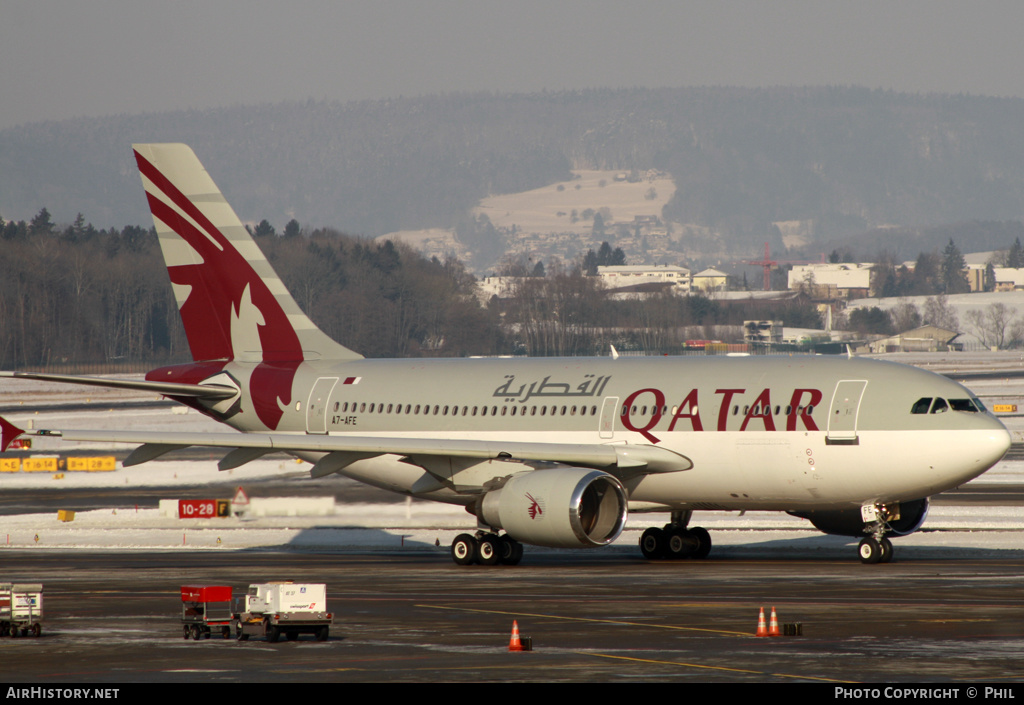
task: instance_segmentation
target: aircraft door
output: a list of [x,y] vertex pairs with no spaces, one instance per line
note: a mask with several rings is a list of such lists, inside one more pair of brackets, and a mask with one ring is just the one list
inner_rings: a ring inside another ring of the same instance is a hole
[[314,385],[307,404],[307,433],[314,434],[327,434],[327,423],[328,407],[331,394],[338,381],[337,377],[319,378]]
[[612,439],[614,434],[615,420],[618,411],[619,397],[606,397],[603,402],[600,419],[599,436],[602,439]]
[[853,444],[857,442],[857,420],[860,403],[868,380],[841,380],[837,384],[830,407],[828,421],[826,443]]

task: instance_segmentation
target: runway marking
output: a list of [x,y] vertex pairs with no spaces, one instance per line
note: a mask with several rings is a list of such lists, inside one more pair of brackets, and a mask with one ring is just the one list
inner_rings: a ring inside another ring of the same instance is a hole
[[530,617],[571,621],[662,629],[721,634],[732,636],[754,636],[750,633],[718,629],[700,628],[671,625],[603,619],[585,618],[543,614],[478,609],[446,606],[434,605],[420,605],[413,606],[421,608],[513,616],[514,617]]
[[917,621],[925,623],[966,623],[989,622],[995,621],[994,619],[986,618],[971,618],[949,619],[936,618],[934,619],[922,619]]
[[717,666],[713,666],[683,662],[649,659],[592,652],[574,652],[580,655],[594,656],[603,658],[661,665],[679,666],[707,670],[726,671],[736,673],[744,673],[761,676],[768,675],[775,677],[842,683],[851,683],[856,681],[851,681],[820,677],[780,673],[771,673],[764,671]]

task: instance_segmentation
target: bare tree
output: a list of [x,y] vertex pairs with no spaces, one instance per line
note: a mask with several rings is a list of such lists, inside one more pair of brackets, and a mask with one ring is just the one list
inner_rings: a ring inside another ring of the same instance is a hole
[[904,332],[919,327],[922,321],[922,318],[917,306],[902,298],[897,303],[889,312],[896,332]]
[[927,323],[950,331],[959,332],[959,321],[958,316],[954,308],[949,304],[947,296],[944,293],[937,296],[927,298],[924,305],[924,315],[923,320]]
[[1024,321],[1015,318],[1018,309],[1009,307],[1002,303],[993,303],[984,310],[972,309],[965,314],[975,334],[988,348],[1003,349],[1019,344],[1024,336]]

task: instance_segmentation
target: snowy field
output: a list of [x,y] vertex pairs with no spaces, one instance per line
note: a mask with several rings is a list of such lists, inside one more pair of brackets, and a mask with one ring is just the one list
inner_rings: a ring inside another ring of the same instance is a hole
[[[397,497],[393,503],[337,503],[334,516],[195,519],[163,518],[157,509],[78,511],[73,522],[61,522],[55,512],[0,517],[0,548],[45,550],[80,549],[115,550],[228,550],[239,549],[345,551],[371,550],[445,552],[457,533],[475,530],[475,519],[459,507]],[[115,410],[103,404],[156,399],[153,395],[4,379],[0,383],[0,406],[9,420],[24,428],[130,428],[138,430],[201,431],[225,428],[194,412],[177,413],[171,408]],[[0,489],[6,496],[24,490],[60,492],[71,488],[165,488],[164,498],[176,500],[175,488],[218,485],[216,498],[225,499],[223,487],[273,479],[300,484],[307,479],[310,465],[280,458],[258,460],[232,471],[218,473],[213,452],[209,461],[154,461],[137,467],[97,473],[65,473],[58,479],[51,473],[0,473]],[[924,531],[894,540],[899,551],[912,550],[915,556],[957,557],[983,551],[1024,551],[1024,506],[932,506]],[[777,513],[696,512],[693,523],[711,529],[717,555],[800,554],[844,558],[851,556],[856,540],[822,535],[805,521]],[[952,354],[888,357],[942,371],[983,371],[997,366],[1012,369],[1021,364],[1020,355]],[[1024,379],[1008,378],[974,381],[968,385],[991,407],[993,403],[1020,403],[1024,393]],[[611,547],[601,550],[635,552],[640,533],[648,526],[666,523],[668,515],[632,515],[623,536]],[[973,482],[982,485],[1024,482],[1024,461],[1004,461]],[[71,444],[39,437],[33,439],[33,453],[39,455],[75,448],[92,451],[102,449],[96,444]],[[1017,442],[1024,441],[1024,416],[1003,418]],[[96,411],[46,410],[48,405],[90,401]],[[330,495],[334,488],[321,482]],[[547,551],[529,546],[528,551]]]
[[[951,295],[947,297],[947,304],[957,315],[961,334],[956,341],[970,344],[981,342],[968,317],[968,313],[972,310],[985,311],[994,304],[1002,304],[1007,307],[1011,321],[1017,321],[1024,317],[1024,291],[1014,291],[1010,292],[993,292],[985,293],[979,292]],[[923,315],[927,299],[935,297],[923,296],[875,298],[858,299],[850,302],[847,315],[855,308],[868,308],[876,307],[888,311],[902,302],[913,304]],[[1019,360],[1021,356],[1021,351],[1014,353]],[[1004,351],[995,355],[1012,354]]]

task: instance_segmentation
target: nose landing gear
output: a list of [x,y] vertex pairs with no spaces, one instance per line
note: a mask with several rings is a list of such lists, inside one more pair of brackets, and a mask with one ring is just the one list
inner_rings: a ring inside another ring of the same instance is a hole
[[888,563],[893,559],[894,549],[890,540],[884,535],[891,530],[888,522],[900,519],[898,504],[895,509],[882,504],[864,505],[861,509],[862,518],[865,523],[864,532],[872,535],[860,540],[858,547],[858,555],[861,562],[865,564]]

